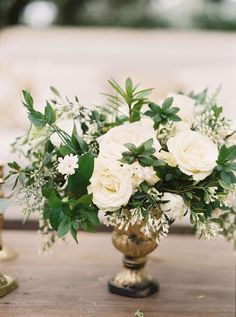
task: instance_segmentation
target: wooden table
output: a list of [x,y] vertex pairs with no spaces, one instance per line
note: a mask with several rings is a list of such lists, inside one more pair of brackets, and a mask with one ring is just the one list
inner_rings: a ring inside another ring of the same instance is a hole
[[37,254],[37,247],[41,237],[34,232],[7,231],[4,236],[6,241],[18,251],[19,257],[16,261],[0,263],[0,271],[13,275],[18,279],[20,286],[18,290],[0,300],[0,317],[113,317],[134,317],[134,313],[139,308],[147,317],[233,317],[235,309],[234,257],[230,245],[222,241],[203,241],[190,236],[171,235],[161,242],[161,246],[150,256],[149,267],[150,272],[158,279],[161,285],[160,293],[145,299],[132,299],[109,294],[107,290],[107,280],[118,271],[121,265],[121,256],[112,246],[109,233],[88,234],[80,233],[78,247],[71,240],[67,244],[59,243],[51,254],[47,256]]

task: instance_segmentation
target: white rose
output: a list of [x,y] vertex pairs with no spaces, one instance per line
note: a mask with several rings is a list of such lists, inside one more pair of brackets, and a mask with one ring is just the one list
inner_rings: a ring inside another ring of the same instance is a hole
[[95,159],[95,166],[93,174],[90,180],[91,183],[88,187],[88,192],[93,194],[93,202],[100,210],[105,211],[113,211],[118,210],[121,206],[125,206],[128,202],[133,192],[131,175],[128,169],[117,164],[113,164],[109,161],[104,160],[104,158],[99,157]]
[[132,176],[132,182],[134,189],[138,188],[138,187],[141,183],[145,181],[151,186],[153,186],[159,179],[159,178],[156,174],[156,173],[152,167],[143,167],[137,162],[134,163],[130,165],[127,165],[128,170],[129,169]]
[[166,214],[169,219],[174,220],[178,217],[180,218],[181,217],[186,213],[187,209],[187,207],[183,199],[180,195],[173,194],[171,193],[165,192],[163,196],[162,197],[162,201],[167,201],[166,203],[162,203],[160,206],[162,211]]
[[122,153],[128,150],[123,144],[131,143],[138,146],[149,139],[153,138],[154,141],[153,146],[156,150],[155,154],[157,155],[161,147],[159,142],[156,137],[156,133],[153,127],[153,123],[151,119],[147,119],[132,123],[128,123],[111,129],[105,134],[97,139],[99,144],[100,154],[102,157],[114,160],[118,160],[122,158]]
[[216,165],[216,161],[218,156],[218,151],[217,146],[212,140],[198,132],[190,130],[186,130],[181,132],[180,132],[174,137],[170,138],[167,142],[167,146],[169,151],[174,158],[177,163],[179,168],[184,174],[188,175],[192,175],[193,179],[197,181],[202,180],[211,174]]
[[[78,121],[75,122],[73,119],[65,119],[63,120],[59,120],[56,124],[59,128],[65,132],[70,136],[72,135],[74,124],[76,124],[77,131],[79,135],[82,135],[82,130],[80,125]],[[56,147],[60,147],[62,145],[62,141],[58,134],[55,132],[50,136],[50,140],[52,144]]]

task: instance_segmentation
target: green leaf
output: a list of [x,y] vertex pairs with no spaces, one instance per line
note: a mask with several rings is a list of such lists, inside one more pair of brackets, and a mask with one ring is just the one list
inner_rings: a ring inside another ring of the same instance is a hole
[[90,183],[89,181],[93,173],[94,165],[94,156],[89,152],[87,153],[82,155],[79,159],[79,167],[73,175],[69,176],[68,181],[68,189],[71,193],[77,197],[79,197],[82,195],[87,193],[87,187]]
[[236,145],[229,147],[228,150],[227,160],[230,161],[231,161],[236,159]]
[[56,120],[56,114],[54,110],[51,105],[50,105],[48,101],[47,100],[47,104],[45,108],[45,121],[49,124],[51,124],[55,122]]
[[43,128],[46,124],[45,116],[41,113],[37,111],[32,111],[34,112],[30,112],[28,116],[29,119],[33,125],[39,128]]
[[219,180],[219,182],[220,186],[224,189],[229,190],[231,189],[231,184],[228,184],[221,180]]
[[73,225],[74,222],[73,222],[70,229],[70,232],[73,238],[76,242],[78,245],[77,233],[78,235],[78,229],[76,229]]
[[134,122],[139,121],[141,116],[140,115],[140,111],[143,105],[143,103],[142,102],[138,102],[132,107],[131,118],[131,122]]
[[65,216],[64,217],[63,209],[60,207],[54,207],[56,208],[51,208],[49,215],[49,217],[50,225],[51,225],[53,229],[57,231],[60,224],[62,220]]
[[55,190],[54,188],[54,184],[53,181],[49,181],[47,184],[42,187],[42,194],[45,198],[49,199],[52,194]]
[[229,185],[234,182],[234,181],[235,175],[234,177],[233,173],[229,173],[224,171],[221,171],[220,175],[222,180],[225,184]]
[[88,232],[95,233],[96,231],[96,230],[95,226],[90,223],[91,222],[80,222],[80,225],[83,230]]
[[57,233],[59,237],[63,237],[64,236],[70,231],[71,227],[71,219],[69,217],[65,217],[61,222],[59,225]]
[[126,92],[128,96],[132,97],[133,93],[133,84],[131,78],[127,78],[125,83],[126,91]]
[[[135,152],[135,154],[137,149],[136,146],[134,144],[130,143],[127,143],[123,145],[128,148],[131,152]],[[123,153],[129,154],[129,152],[125,152]]]
[[145,150],[151,148],[152,148],[152,146],[154,142],[153,138],[151,138],[149,139],[143,143],[143,144],[145,148]]
[[63,146],[60,146],[59,150],[60,154],[64,157],[67,155],[71,154],[71,151],[69,147],[65,145],[61,145]]
[[146,166],[152,166],[153,163],[153,159],[151,157],[144,155],[140,155],[138,159],[138,160],[140,164],[140,165],[145,167]]
[[79,172],[89,180],[91,177],[93,173],[94,167],[94,157],[92,153],[90,152],[88,152],[79,157]]
[[92,199],[93,195],[91,194],[86,194],[79,198],[77,202],[80,204],[87,206],[88,206],[92,203]]
[[143,192],[147,193],[150,188],[150,185],[145,181],[140,184],[140,188]]
[[162,105],[162,109],[165,111],[170,108],[173,102],[174,98],[172,97],[167,97],[169,98],[165,99]]
[[26,108],[30,111],[32,108],[33,110],[33,99],[29,91],[27,90],[22,90],[23,96],[26,103],[26,104],[27,105],[23,104],[28,107]]
[[56,88],[52,86],[51,85],[50,89],[53,93],[55,95],[60,98],[61,98],[60,94]]
[[150,95],[153,89],[154,88],[149,88],[151,89],[147,89],[139,91],[133,95],[136,97],[134,98],[139,99],[144,98],[149,95]]
[[[55,190],[54,188],[53,191],[51,193],[49,198],[48,199],[48,204],[50,208],[56,208],[61,206],[62,204],[62,202],[59,195]],[[43,188],[43,194],[46,195],[49,193],[49,188]]]
[[109,83],[116,92],[120,95],[126,100],[127,100],[127,97],[124,91],[114,79],[110,79],[112,80],[108,80]]
[[225,166],[231,170],[236,171],[236,162],[232,162],[230,163],[226,163]]
[[19,171],[20,169],[20,167],[16,161],[15,161],[11,163],[8,163],[8,166],[12,169]]
[[87,213],[87,218],[91,224],[95,225],[93,226],[98,226],[100,223],[98,216],[98,215],[97,211],[86,211]]
[[84,153],[88,151],[88,147],[86,143],[83,140],[78,134],[77,128],[75,123],[74,123],[72,135],[72,138],[75,137],[79,145],[82,152]]
[[172,121],[177,122],[181,121],[181,118],[175,114],[170,114],[169,116],[168,114],[168,119]]
[[6,198],[0,198],[0,214],[4,212],[5,212],[5,211],[11,204],[12,203],[10,199]]
[[160,106],[154,103],[151,103],[148,105],[149,107],[152,111],[153,112],[156,114],[161,114],[162,111]]

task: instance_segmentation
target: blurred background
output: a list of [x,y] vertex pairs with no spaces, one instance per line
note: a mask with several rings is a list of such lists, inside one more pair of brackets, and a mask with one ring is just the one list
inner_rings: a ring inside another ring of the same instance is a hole
[[[114,77],[120,84],[130,75],[135,82],[141,82],[144,88],[155,87],[153,99],[163,98],[170,91],[181,91],[201,90],[208,86],[213,93],[221,84],[222,88],[219,100],[224,107],[227,115],[236,121],[236,112],[234,92],[236,80],[236,0],[69,0],[39,0],[0,0],[0,7],[0,143],[0,163],[13,159],[9,149],[16,136],[21,135],[28,125],[25,109],[21,105],[21,90],[27,88],[31,91],[39,108],[43,106],[45,99],[51,97],[49,86],[55,86],[64,95],[71,97],[78,95],[82,104],[103,104],[104,98],[99,92],[108,92],[107,79]],[[5,217],[13,220],[21,218],[18,208],[14,208]]]

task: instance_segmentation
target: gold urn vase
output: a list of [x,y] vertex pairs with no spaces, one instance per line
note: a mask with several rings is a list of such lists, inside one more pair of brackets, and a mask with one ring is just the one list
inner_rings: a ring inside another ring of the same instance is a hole
[[136,298],[147,297],[159,290],[159,286],[158,284],[145,269],[145,265],[147,261],[147,255],[153,251],[157,246],[156,240],[154,236],[149,238],[144,235],[140,230],[140,226],[131,226],[126,230],[124,229],[120,230],[115,228],[113,232],[112,239],[113,245],[124,255],[123,262],[123,269],[108,283],[109,291],[116,294]]

